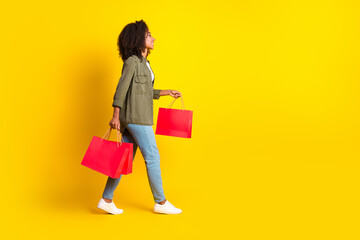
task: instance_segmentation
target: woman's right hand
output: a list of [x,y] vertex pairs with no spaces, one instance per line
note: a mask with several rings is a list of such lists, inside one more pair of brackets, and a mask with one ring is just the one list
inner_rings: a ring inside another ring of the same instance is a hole
[[115,118],[112,118],[109,124],[109,126],[110,126],[115,129],[120,130],[120,121],[119,119],[114,117]]

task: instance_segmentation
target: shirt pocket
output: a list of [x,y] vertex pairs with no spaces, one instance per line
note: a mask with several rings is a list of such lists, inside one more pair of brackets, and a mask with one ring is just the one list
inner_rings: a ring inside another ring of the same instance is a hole
[[148,81],[149,76],[145,75],[137,75],[134,80],[135,82],[135,92],[139,94],[143,94],[145,93],[147,89]]

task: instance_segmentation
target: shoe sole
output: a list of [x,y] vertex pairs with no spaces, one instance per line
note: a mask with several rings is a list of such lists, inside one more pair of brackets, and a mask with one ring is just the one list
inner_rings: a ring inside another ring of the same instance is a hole
[[173,212],[167,212],[159,211],[154,209],[155,214],[156,213],[163,214],[172,214],[173,215],[182,213],[182,210],[181,212],[177,212],[171,213]]
[[120,213],[115,213],[108,210],[100,205],[97,206],[97,207],[102,210],[106,211],[108,213],[115,215],[122,214],[123,212],[123,211]]

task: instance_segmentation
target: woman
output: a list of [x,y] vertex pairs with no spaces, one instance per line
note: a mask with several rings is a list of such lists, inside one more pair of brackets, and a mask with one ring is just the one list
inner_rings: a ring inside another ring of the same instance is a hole
[[[153,49],[155,38],[153,38],[145,22],[142,20],[126,25],[118,37],[118,43],[119,53],[124,62],[120,79],[115,92],[112,105],[114,108],[113,117],[109,124],[113,128],[119,130],[122,135],[124,142],[133,143],[133,150],[134,158],[138,145],[145,160],[146,168],[149,182],[155,203],[154,211],[158,213],[169,214],[180,214],[182,210],[174,207],[164,196],[160,167],[160,157],[152,127],[153,123],[153,99],[158,99],[162,96],[170,95],[172,97],[177,98],[181,96],[181,92],[174,90],[163,90],[153,89],[154,81],[154,74],[147,59],[151,49]],[[119,214],[123,213],[123,209],[118,209],[112,200],[114,192],[122,176],[116,179],[108,177],[102,197],[97,207],[112,214]]]

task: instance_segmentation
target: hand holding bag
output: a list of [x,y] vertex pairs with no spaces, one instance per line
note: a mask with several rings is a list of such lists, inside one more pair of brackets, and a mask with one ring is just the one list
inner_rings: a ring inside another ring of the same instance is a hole
[[159,108],[158,116],[157,120],[156,131],[155,133],[159,135],[164,135],[178,137],[187,138],[191,138],[192,129],[192,125],[193,111],[189,110],[185,110],[183,99],[181,95],[182,106],[182,110],[178,109],[171,109],[171,107],[177,98],[175,98],[167,108]]
[[[133,145],[132,143],[127,143],[123,142],[122,137],[119,130],[117,136],[117,142],[108,140],[110,136],[112,127],[104,134],[103,139],[94,135],[82,161],[81,164],[91,169],[113,178],[119,178],[121,174],[128,174],[132,172]],[[107,137],[105,140],[105,135]]]

